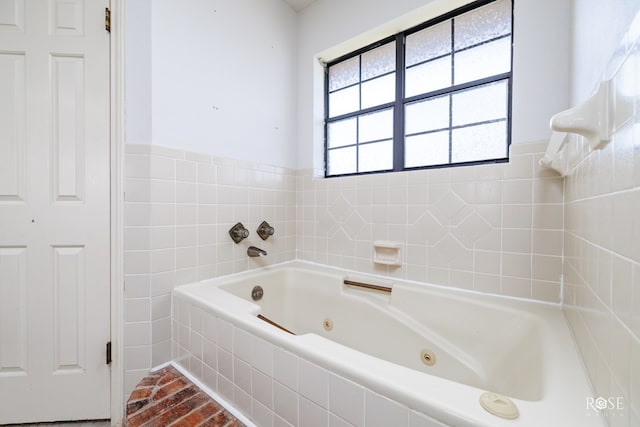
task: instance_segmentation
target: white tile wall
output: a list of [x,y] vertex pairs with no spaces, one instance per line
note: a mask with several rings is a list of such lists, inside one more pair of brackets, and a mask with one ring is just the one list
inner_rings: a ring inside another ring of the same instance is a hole
[[617,99],[628,107],[617,111],[616,130],[610,143],[601,151],[590,151],[582,138],[573,139],[569,148],[577,153],[571,174],[566,180],[564,289],[565,311],[572,327],[594,389],[595,396],[622,398],[622,409],[602,411],[611,426],[630,427],[640,425],[640,215],[640,93],[640,48],[637,27],[632,41],[627,39],[615,56],[615,62],[621,64],[614,78]]
[[[540,169],[537,164],[547,143],[512,144],[509,163],[326,179],[313,177],[312,171],[299,171],[296,189],[297,218],[296,245],[298,258],[360,271],[481,291],[553,302],[560,302],[560,279],[562,272],[563,230],[563,180],[552,172]],[[373,264],[373,242],[377,240],[390,240],[401,244],[403,264],[399,269]]]
[[[126,145],[125,174],[125,326],[126,394],[152,366],[171,360],[171,290],[177,285],[290,260],[295,257],[295,173],[285,169],[219,158],[149,145]],[[250,237],[236,246],[228,235],[228,229],[239,220],[251,231]],[[275,236],[264,242],[254,233],[262,220],[267,220],[276,230]],[[257,259],[247,257],[246,250],[251,243],[268,251],[268,257]],[[209,360],[216,356],[207,351],[206,355]],[[203,334],[199,329],[195,338]]]
[[[125,243],[126,347],[126,393],[151,367],[170,360],[169,295],[174,286],[297,258],[373,273],[481,291],[559,303],[563,228],[563,184],[560,179],[536,166],[546,144],[542,143],[512,145],[510,163],[331,179],[314,178],[310,171],[296,171],[148,145],[126,145]],[[372,264],[373,241],[388,240],[401,242],[403,266],[396,269]],[[236,246],[228,236],[228,229],[239,220],[251,231],[250,237]],[[263,219],[274,225],[277,234],[263,242],[254,231]],[[248,258],[245,250],[251,243],[268,251],[267,258]],[[227,353],[235,350],[225,335],[218,337]],[[320,402],[307,395],[313,403],[326,406],[326,402]]]
[[[203,350],[200,335],[202,309],[179,297],[174,298],[172,321],[174,331],[179,331],[172,339],[174,359],[214,391],[233,404],[259,426],[299,426],[374,427],[378,426],[411,427],[443,427],[444,425],[426,415],[416,412],[373,391],[317,366],[251,334],[221,318],[217,318],[208,313],[204,314],[204,324],[217,325],[217,331],[206,331],[204,340],[217,349],[218,358],[200,357]],[[226,351],[231,341],[234,351]],[[204,352],[214,352],[205,345]]]

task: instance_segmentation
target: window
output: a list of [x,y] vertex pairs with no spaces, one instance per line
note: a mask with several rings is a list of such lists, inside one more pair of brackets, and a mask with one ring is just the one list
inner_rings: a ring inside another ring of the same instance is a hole
[[340,58],[327,65],[325,97],[325,176],[332,176],[478,163],[507,161],[510,137],[512,30],[512,0],[483,0],[469,5]]

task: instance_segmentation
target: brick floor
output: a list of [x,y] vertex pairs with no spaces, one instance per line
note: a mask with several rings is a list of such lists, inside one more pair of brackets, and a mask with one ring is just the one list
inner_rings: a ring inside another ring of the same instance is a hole
[[167,366],[161,370],[151,373],[141,380],[129,397],[126,408],[126,426],[132,427],[245,427],[245,426],[173,367]]

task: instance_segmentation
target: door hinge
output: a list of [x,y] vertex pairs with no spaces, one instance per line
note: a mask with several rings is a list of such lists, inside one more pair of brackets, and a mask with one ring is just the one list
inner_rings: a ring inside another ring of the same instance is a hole
[[105,8],[105,30],[108,32],[110,32],[111,26],[111,13],[109,8]]
[[112,353],[111,346],[111,342],[107,342],[106,345],[106,363],[107,365],[111,364],[112,360]]

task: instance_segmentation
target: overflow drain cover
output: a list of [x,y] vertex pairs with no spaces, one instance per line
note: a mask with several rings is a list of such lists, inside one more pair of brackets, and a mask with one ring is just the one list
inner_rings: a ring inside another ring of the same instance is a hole
[[519,412],[516,406],[511,399],[497,393],[491,392],[485,392],[480,397],[480,403],[483,408],[493,415],[507,419],[515,419],[519,417]]
[[261,286],[256,286],[252,289],[251,294],[251,296],[254,301],[258,301],[261,300],[264,294],[264,290],[263,289]]

